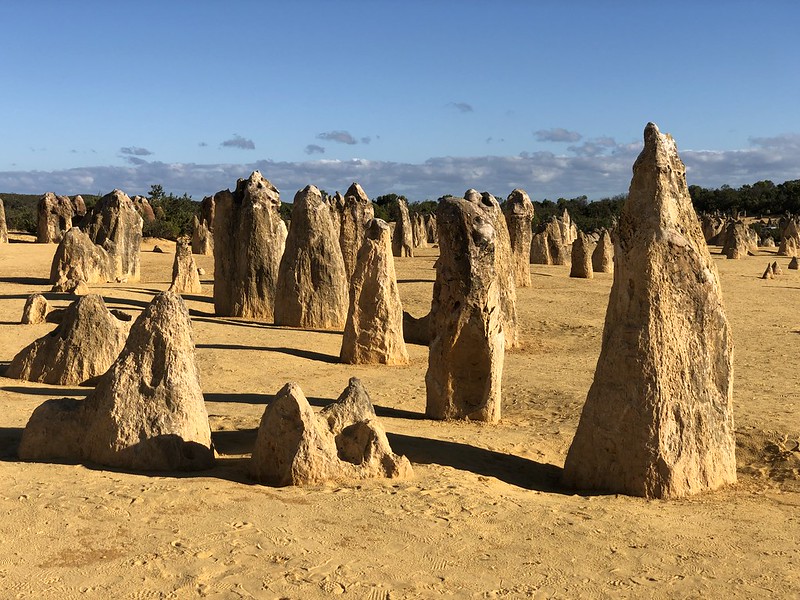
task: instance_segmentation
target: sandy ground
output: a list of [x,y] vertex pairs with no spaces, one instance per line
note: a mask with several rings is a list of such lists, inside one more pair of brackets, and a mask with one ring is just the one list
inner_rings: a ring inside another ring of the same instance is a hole
[[[186,297],[195,328],[198,361],[219,461],[214,469],[202,473],[142,475],[80,465],[24,463],[15,458],[18,440],[32,410],[49,397],[84,396],[87,390],[0,379],[0,598],[324,598],[338,595],[372,600],[443,597],[466,598],[788,598],[800,595],[800,415],[798,353],[800,346],[800,272],[785,270],[789,259],[777,258],[785,273],[771,282],[758,279],[773,254],[733,261],[716,256],[736,345],[734,395],[740,483],[733,487],[680,501],[656,501],[612,495],[578,495],[559,486],[559,476],[594,371],[612,276],[599,274],[592,280],[569,279],[567,267],[531,266],[534,287],[517,290],[523,348],[506,354],[502,423],[495,425],[424,420],[427,347],[409,346],[411,364],[406,367],[362,367],[337,364],[341,332],[302,331],[213,316],[211,257],[195,257],[206,270],[204,295]],[[387,480],[309,488],[271,488],[253,484],[246,476],[246,464],[265,403],[289,380],[297,381],[316,408],[335,400],[352,375],[363,379],[396,450],[412,460],[416,478],[400,482]],[[30,237],[16,236],[16,243],[0,246],[0,363],[5,364],[22,348],[54,325],[18,325],[26,296],[48,290],[47,277],[55,245],[28,244]],[[97,286],[109,306],[138,314],[156,292],[169,286],[174,245],[158,240],[165,254],[152,253],[153,240],[143,243],[141,283]],[[427,249],[412,259],[395,259],[404,307],[418,317],[429,309],[436,249]],[[65,306],[70,298],[46,292],[53,305]]]

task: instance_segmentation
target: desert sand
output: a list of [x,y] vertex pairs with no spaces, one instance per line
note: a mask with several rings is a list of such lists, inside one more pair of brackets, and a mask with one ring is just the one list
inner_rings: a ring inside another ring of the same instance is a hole
[[[713,247],[735,345],[734,399],[739,483],[719,491],[673,501],[576,492],[559,485],[561,469],[595,370],[612,274],[596,273],[593,280],[569,278],[569,266],[530,265],[532,286],[516,290],[521,347],[506,353],[501,423],[439,422],[424,419],[427,347],[408,344],[409,366],[363,366],[338,363],[342,332],[297,330],[244,319],[213,316],[213,258],[194,256],[207,273],[202,279],[204,295],[184,295],[194,324],[198,360],[218,461],[213,469],[198,473],[133,474],[83,465],[20,462],[15,454],[21,433],[33,409],[48,398],[85,396],[88,388],[51,386],[0,377],[0,598],[325,598],[338,595],[373,600],[444,597],[463,598],[790,598],[800,594],[800,373],[798,369],[800,272],[786,269],[790,259],[769,248],[742,260],[727,260]],[[395,450],[412,460],[415,478],[403,481],[381,480],[319,487],[274,488],[253,484],[246,468],[264,406],[287,381],[296,381],[317,410],[336,399],[352,375],[363,379]],[[33,236],[11,234],[12,244],[0,245],[0,365],[5,366],[20,349],[53,328],[53,324],[19,325],[25,300],[33,292],[43,293],[56,308],[67,306],[70,296],[49,293],[48,277],[55,244],[32,244]],[[156,293],[170,286],[175,244],[161,240],[143,240],[140,283],[89,285],[108,305],[137,315]],[[436,247],[394,260],[404,309],[420,317],[430,308]],[[785,273],[772,280],[760,280],[766,262],[777,260]],[[166,252],[150,252],[155,243]]]

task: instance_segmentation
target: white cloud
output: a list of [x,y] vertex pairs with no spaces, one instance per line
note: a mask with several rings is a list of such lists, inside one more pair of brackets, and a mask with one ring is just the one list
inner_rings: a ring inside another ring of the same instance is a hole
[[577,142],[583,137],[580,133],[567,130],[563,128],[553,128],[551,129],[534,131],[534,135],[537,141],[556,142]]
[[[236,185],[236,180],[258,169],[281,190],[284,198],[290,201],[296,191],[311,183],[330,192],[344,189],[357,180],[371,197],[392,192],[405,195],[413,200],[434,199],[446,194],[461,194],[470,187],[500,195],[507,194],[516,187],[526,189],[533,199],[586,196],[595,199],[627,192],[634,163],[642,143],[620,144],[603,139],[586,141],[601,148],[603,152],[559,155],[549,152],[525,152],[515,156],[435,157],[420,163],[361,160],[317,160],[301,162],[281,162],[265,160],[241,164],[212,164],[145,162],[139,165],[90,167],[55,171],[0,171],[0,191],[39,194],[49,190],[64,194],[107,192],[117,187],[131,194],[146,194],[152,184],[160,184],[169,192],[190,194],[196,199]],[[800,178],[800,134],[788,134],[769,138],[754,138],[748,149],[724,151],[679,150],[686,165],[688,183],[714,188],[726,183],[734,187],[764,179],[780,182]]]

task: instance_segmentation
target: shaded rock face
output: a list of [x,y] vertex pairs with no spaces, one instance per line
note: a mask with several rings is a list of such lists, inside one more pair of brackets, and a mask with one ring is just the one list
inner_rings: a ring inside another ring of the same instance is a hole
[[348,284],[337,233],[334,228],[329,209],[316,186],[308,186],[294,196],[291,225],[279,270],[275,302],[274,320],[276,325],[321,329],[342,329],[347,315],[348,297]]
[[424,248],[428,247],[427,231],[424,216],[420,213],[415,213],[411,218],[412,223],[414,247]]
[[51,306],[43,295],[36,293],[28,297],[24,306],[20,324],[37,324],[45,322]]
[[530,260],[531,264],[560,265],[568,265],[570,262],[571,241],[568,245],[563,236],[563,227],[559,219],[553,217],[543,224],[542,224],[533,236],[531,247]]
[[140,280],[140,255],[143,221],[129,197],[121,190],[115,190],[101,198],[82,222],[81,227],[95,244],[101,246],[109,255],[113,269],[113,280],[135,282]]
[[793,219],[788,222],[788,223],[783,232],[783,236],[777,254],[780,256],[788,256],[793,257],[798,255],[798,249],[800,249],[800,233],[797,222]]
[[59,243],[64,233],[72,227],[75,210],[72,202],[68,196],[58,196],[51,192],[47,192],[40,198],[37,208],[37,243]]
[[725,231],[725,221],[721,216],[713,214],[703,214],[701,218],[701,224],[704,238],[709,245],[721,245],[724,239],[721,240],[720,235]]
[[726,227],[725,238],[725,242],[722,252],[728,259],[740,259],[746,257],[750,246],[750,241],[747,231],[747,227],[742,221],[730,221]]
[[795,255],[790,262],[788,266],[788,269],[796,270],[800,269],[800,262],[799,262],[797,257]]
[[262,417],[251,461],[251,473],[258,482],[276,486],[301,485],[313,485],[331,481],[385,477],[392,478],[409,478],[413,474],[409,460],[392,452],[384,430],[377,418],[366,390],[358,379],[353,377],[337,401],[316,416],[298,384],[288,382],[267,407]]
[[495,269],[497,236],[491,206],[465,199],[448,197],[440,201],[436,215],[439,234],[440,256],[437,262],[430,321],[431,339],[426,384],[427,399],[426,415],[435,419],[469,419],[495,422],[500,419],[501,399],[501,382],[505,343],[501,312],[498,277]]
[[235,193],[225,190],[215,194],[214,241],[214,299],[215,313],[219,316],[247,317],[272,322],[274,318],[275,294],[279,267],[286,238],[286,229],[279,215],[280,199],[278,190],[256,170],[246,179],[238,179]]
[[403,336],[406,343],[428,346],[432,337],[430,319],[430,312],[422,317],[416,318],[409,313],[403,310]]
[[613,273],[613,267],[614,247],[609,232],[603,228],[597,244],[592,254],[592,268],[594,272],[605,273]]
[[772,264],[768,264],[765,271],[764,272],[761,277],[761,279],[773,279],[775,274],[773,270],[773,268]]
[[656,126],[649,123],[645,130],[645,146],[635,164],[629,195],[623,208],[615,250],[616,264],[597,368],[564,469],[564,482],[576,488],[601,490],[656,498],[679,497],[736,482],[734,428],[732,410],[732,347],[731,334],[722,303],[718,275],[691,204],[682,163],[672,138],[659,132]]
[[85,461],[113,467],[138,471],[193,470],[210,468],[214,459],[209,426],[195,359],[192,330],[187,309],[177,294],[167,291],[157,295],[132,326],[123,350],[105,374],[100,377],[94,391],[83,401],[72,399],[49,400],[34,411],[23,433],[19,449],[19,458],[31,460],[63,459]]
[[54,285],[67,280],[82,281],[88,284],[105,283],[114,279],[115,274],[112,259],[103,247],[96,245],[89,236],[76,226],[66,232],[59,243],[53,258],[50,273],[50,282]]
[[202,289],[197,268],[192,255],[192,249],[189,239],[185,238],[179,238],[176,242],[176,250],[172,274],[172,282],[169,289],[179,294],[202,294]]
[[521,189],[515,189],[509,194],[503,210],[510,238],[512,261],[512,268],[515,284],[519,287],[527,287],[531,286],[530,267],[530,252],[533,234],[532,229],[532,223],[534,216],[534,208],[527,193]]
[[82,297],[71,304],[64,313],[61,323],[54,330],[23,349],[13,358],[6,372],[6,377],[35,381],[56,385],[77,385],[103,374],[118,356],[128,335],[128,325],[111,314],[100,296],[94,293]]
[[425,216],[425,226],[427,234],[427,240],[429,244],[438,244],[438,239],[437,226],[436,219],[434,214],[429,214]]
[[409,215],[407,201],[403,198],[398,198],[399,217],[394,228],[392,239],[392,250],[393,256],[400,257],[413,257],[414,240],[413,233],[413,229]]
[[213,254],[213,227],[215,212],[215,204],[214,197],[210,196],[205,196],[201,202],[199,218],[198,216],[193,217],[192,250],[194,254],[206,255],[209,256]]
[[763,238],[761,242],[761,246],[769,248],[773,248],[776,246],[774,240],[771,236],[767,236]]
[[75,223],[76,217],[81,218],[85,216],[87,212],[87,210],[85,202],[81,195],[77,195],[71,199],[73,207],[73,224]]
[[363,242],[365,230],[368,222],[374,218],[374,210],[371,202],[359,184],[354,182],[346,192],[340,216],[340,246],[345,266],[346,275],[349,282],[355,269],[357,254]]
[[137,213],[141,216],[144,223],[151,223],[155,222],[156,218],[154,211],[147,198],[138,195],[131,198],[132,203]]
[[504,331],[505,349],[511,349],[518,346],[518,323],[516,307],[516,288],[510,236],[502,210],[497,200],[487,192],[479,193],[475,190],[470,189],[465,194],[465,199],[477,204],[490,215],[495,233],[494,269],[497,276],[498,290],[500,304],[502,325]]
[[774,275],[778,276],[783,274],[782,268],[780,266],[777,262],[773,262],[771,266],[772,267],[772,271]]
[[8,243],[8,235],[7,224],[5,215],[4,204],[1,198],[0,200],[0,243]]
[[570,277],[593,279],[592,253],[594,249],[594,245],[591,240],[591,238],[582,232],[579,232],[577,237],[572,246]]
[[403,314],[391,249],[391,239],[389,225],[381,219],[374,219],[368,224],[364,242],[357,256],[356,268],[350,283],[349,305],[340,355],[341,362],[355,364],[381,364],[396,365],[407,364],[409,360],[403,336]]

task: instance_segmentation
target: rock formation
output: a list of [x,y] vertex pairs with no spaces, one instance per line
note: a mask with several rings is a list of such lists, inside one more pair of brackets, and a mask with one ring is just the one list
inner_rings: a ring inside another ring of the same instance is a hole
[[773,248],[776,246],[774,240],[771,236],[766,236],[762,239],[761,244],[761,246],[764,247],[769,248]]
[[392,239],[392,250],[393,256],[400,257],[413,257],[414,239],[412,225],[409,215],[407,201],[401,197],[398,200],[399,217],[396,223]]
[[511,239],[501,207],[495,198],[487,192],[479,193],[475,190],[471,189],[465,193],[465,199],[478,204],[490,215],[495,234],[494,268],[497,278],[502,324],[506,350],[518,347],[518,323],[516,307],[516,286],[514,278],[514,266],[512,256]]
[[725,241],[722,252],[728,259],[740,259],[747,256],[750,246],[750,242],[746,226],[743,222],[731,220],[726,227],[725,236]]
[[552,217],[537,228],[537,232],[533,235],[530,254],[530,264],[559,265],[566,265],[570,264],[571,241],[568,245],[563,236],[563,230],[564,228],[558,218]]
[[81,218],[85,216],[87,212],[87,210],[85,202],[81,195],[75,195],[71,200],[73,207],[73,225],[75,222],[76,218]]
[[428,246],[426,225],[424,216],[420,213],[416,212],[411,216],[413,235],[414,248],[427,248]]
[[783,272],[780,266],[777,262],[773,262],[771,266],[772,267],[772,271],[775,276],[778,276],[783,274]]
[[193,217],[192,250],[193,254],[207,255],[209,256],[213,254],[213,226],[215,211],[215,206],[214,197],[208,196],[201,201],[199,218],[198,216]]
[[345,324],[348,306],[348,284],[337,233],[334,228],[329,209],[316,186],[311,185],[296,193],[294,198],[291,226],[279,270],[275,299],[274,321],[276,325],[315,329],[341,329]]
[[123,350],[105,374],[98,379],[95,390],[83,401],[71,398],[46,401],[34,411],[23,433],[19,449],[19,457],[26,460],[65,459],[83,461],[135,471],[196,470],[209,468],[214,460],[210,431],[196,364],[192,328],[187,309],[178,294],[161,292],[133,324]]
[[438,244],[438,239],[437,226],[436,219],[434,214],[428,214],[425,218],[425,224],[427,235],[427,240],[430,245]]
[[172,282],[169,289],[179,294],[202,294],[202,289],[197,268],[193,257],[190,239],[181,237],[176,242],[176,251],[173,265],[172,278]]
[[763,274],[762,273],[761,279],[773,279],[775,274],[773,270],[773,268],[772,264],[768,264]]
[[779,248],[777,254],[780,256],[786,256],[793,257],[798,255],[798,251],[800,248],[800,233],[797,222],[793,219],[791,219],[784,230]]
[[590,238],[582,232],[578,232],[578,235],[572,245],[570,277],[593,279],[592,253],[594,248]]
[[357,253],[363,243],[364,235],[367,224],[374,216],[374,210],[371,202],[359,184],[354,182],[347,191],[344,197],[340,217],[340,246],[345,266],[346,275],[349,282],[355,269]]
[[527,193],[521,189],[515,189],[509,194],[503,210],[510,237],[512,256],[512,268],[515,284],[519,287],[527,287],[531,286],[530,267],[530,252],[532,240],[532,223],[534,216],[534,208]]
[[0,243],[8,243],[8,233],[3,200],[0,197]]
[[136,282],[140,280],[140,251],[143,221],[129,197],[121,190],[115,190],[101,198],[82,222],[81,227],[95,244],[101,246],[109,255],[113,270],[112,280],[121,281]]
[[57,196],[51,192],[47,192],[39,199],[37,210],[37,243],[59,243],[64,233],[72,227],[75,213],[73,204],[69,197],[63,196]]
[[800,263],[798,260],[797,256],[793,256],[788,266],[788,269],[796,270],[800,269]]
[[726,224],[724,219],[720,216],[716,214],[703,214],[701,218],[701,224],[704,238],[709,245],[721,245],[720,234],[723,234]]
[[732,409],[732,339],[722,302],[717,270],[710,255],[688,193],[684,167],[671,136],[661,134],[653,123],[646,126],[644,148],[634,165],[630,191],[621,216],[615,250],[616,265],[597,368],[564,469],[564,482],[573,487],[659,498],[678,497],[736,482],[735,442]]
[[73,227],[64,234],[56,250],[51,264],[50,277],[50,283],[55,284],[68,280],[82,281],[88,284],[103,283],[114,280],[115,274],[111,258],[104,248],[95,244],[89,236],[77,227]]
[[497,235],[493,225],[494,219],[489,206],[465,199],[451,197],[440,200],[436,215],[439,235],[440,249],[430,317],[431,339],[426,384],[427,394],[426,415],[436,419],[468,419],[495,422],[500,419],[501,401],[501,383],[505,343],[500,303],[498,276],[495,269]]
[[147,198],[138,195],[132,197],[131,201],[137,213],[141,216],[144,223],[151,223],[155,222],[156,218],[154,211]]
[[35,324],[44,323],[51,308],[48,302],[44,296],[38,293],[34,293],[28,297],[24,306],[20,324]]
[[561,236],[564,246],[571,247],[573,243],[577,238],[578,234],[577,226],[573,223],[569,214],[565,207],[562,214],[558,221],[558,223],[561,230]]
[[403,314],[392,255],[390,230],[387,223],[380,219],[374,219],[368,224],[364,242],[357,256],[356,268],[350,283],[349,305],[340,355],[342,363],[363,364],[381,364],[396,365],[407,364],[409,360],[403,336]]
[[316,416],[298,384],[288,382],[267,407],[262,417],[251,461],[251,473],[257,481],[274,486],[299,485],[313,485],[331,481],[385,477],[390,478],[408,478],[412,476],[411,465],[407,459],[392,452],[384,430],[378,421],[368,395],[358,379],[351,378],[348,386],[336,402]]
[[592,254],[592,268],[594,272],[605,273],[613,273],[613,263],[614,249],[610,234],[606,229],[603,229],[600,235],[599,240]]
[[6,377],[46,383],[56,385],[77,385],[103,374],[116,359],[125,343],[128,332],[128,325],[110,313],[100,295],[91,294],[79,298],[67,308],[60,323],[55,330],[40,338],[21,350],[12,360],[6,372]]
[[286,240],[285,227],[279,215],[280,199],[278,190],[256,170],[246,179],[238,179],[235,191],[225,190],[217,193],[214,198],[215,211],[214,222],[214,299],[215,313],[219,316],[247,317],[272,322],[274,318],[275,293],[282,252]]

